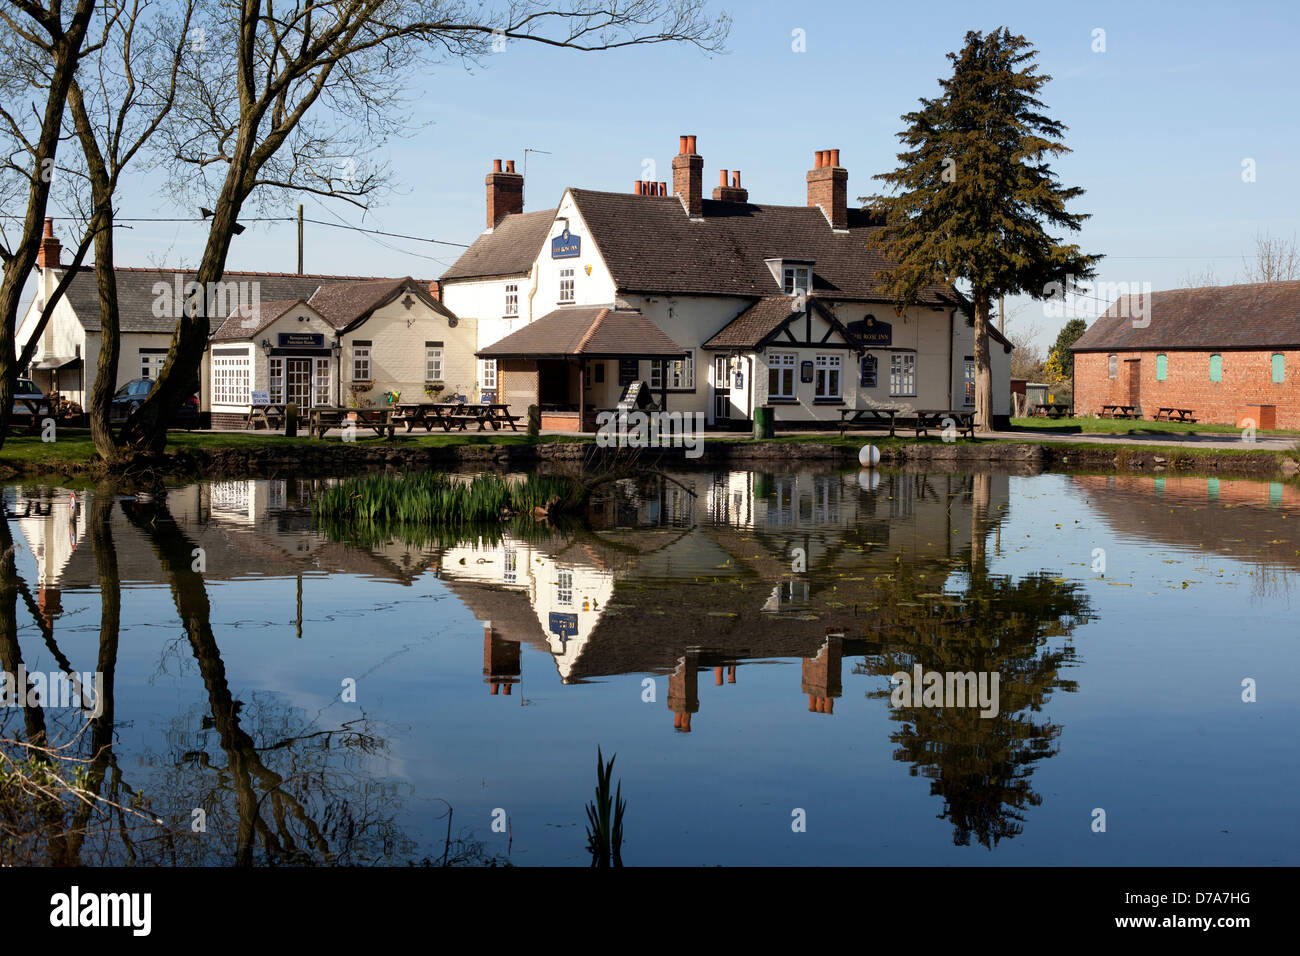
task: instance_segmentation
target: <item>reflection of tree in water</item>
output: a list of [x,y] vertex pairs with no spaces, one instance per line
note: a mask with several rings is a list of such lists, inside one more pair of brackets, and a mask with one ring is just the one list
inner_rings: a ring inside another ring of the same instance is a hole
[[[22,759],[32,753],[26,745],[75,740],[75,750],[46,762],[66,779],[74,779],[83,797],[65,787],[48,793],[0,789],[0,863],[175,865],[180,864],[367,864],[442,861],[432,846],[422,860],[416,844],[401,833],[394,819],[401,808],[399,788],[376,777],[373,764],[386,745],[364,718],[323,730],[274,695],[253,695],[247,705],[233,697],[210,622],[210,605],[201,573],[192,570],[194,546],[162,504],[122,503],[123,513],[153,547],[168,582],[206,693],[206,703],[175,719],[168,735],[171,753],[150,756],[155,769],[146,792],[126,784],[114,750],[113,681],[117,654],[121,592],[109,518],[114,503],[112,489],[103,485],[94,496],[89,518],[101,593],[101,626],[97,668],[103,675],[104,711],[77,737],[79,712],[56,712],[59,728],[47,726],[47,712],[39,707],[23,707],[24,739],[5,744],[5,755]],[[0,662],[13,671],[21,660],[17,637],[17,597],[26,587],[15,569],[7,522],[0,522]],[[461,837],[447,863],[494,863],[471,838]],[[205,812],[205,832],[192,830],[196,808]],[[64,669],[52,632],[44,635]]]
[[[926,589],[909,568],[901,567],[892,581],[880,583],[889,590],[890,624],[878,639],[885,649],[867,657],[866,672],[884,677],[920,666],[923,672],[1000,673],[998,714],[982,719],[979,707],[891,707],[890,718],[904,725],[890,736],[898,746],[894,756],[931,781],[930,792],[945,801],[940,818],[952,821],[954,845],[969,845],[972,837],[988,849],[1022,832],[1023,811],[1043,800],[1029,785],[1035,762],[1054,755],[1062,726],[1035,717],[1054,690],[1074,691],[1077,685],[1060,674],[1076,660],[1073,647],[1048,647],[1050,639],[1069,635],[1076,626],[1087,621],[1090,606],[1079,586],[1040,572],[1017,580],[986,573],[983,538],[987,530],[987,498],[979,508],[980,487],[977,479],[974,539],[966,588],[946,601],[920,596]],[[870,695],[889,701],[890,686]]]

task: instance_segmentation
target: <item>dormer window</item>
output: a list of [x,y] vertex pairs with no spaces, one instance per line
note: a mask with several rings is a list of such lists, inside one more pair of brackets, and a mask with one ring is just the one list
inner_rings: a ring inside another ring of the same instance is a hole
[[783,278],[783,289],[786,295],[796,295],[801,292],[807,295],[811,290],[811,267],[806,265],[785,265],[782,270]]

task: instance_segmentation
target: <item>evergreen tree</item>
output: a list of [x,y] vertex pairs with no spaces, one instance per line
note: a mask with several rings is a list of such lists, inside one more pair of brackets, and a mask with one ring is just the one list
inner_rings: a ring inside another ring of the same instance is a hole
[[877,276],[900,310],[912,304],[922,291],[938,283],[964,282],[969,288],[975,328],[976,420],[981,431],[992,429],[992,398],[989,335],[990,302],[1000,295],[1026,294],[1041,299],[1051,294],[1050,284],[1091,278],[1097,258],[1047,233],[1051,227],[1078,231],[1087,215],[1067,212],[1065,203],[1083,194],[1083,188],[1062,186],[1050,164],[1053,157],[1070,152],[1060,138],[1067,128],[1046,115],[1037,94],[1050,77],[1038,73],[1031,44],[1002,27],[987,34],[969,31],[961,53],[950,53],[953,75],[940,81],[940,97],[920,100],[921,108],[902,117],[907,126],[898,136],[906,149],[898,154],[899,168],[874,177],[887,183],[889,193],[869,199],[874,209],[885,214],[885,225],[869,240],[894,266]]
[[1083,335],[1087,328],[1086,323],[1083,319],[1070,319],[1061,330],[1049,354],[1049,358],[1054,359],[1056,364],[1060,371],[1062,381],[1073,382],[1073,355],[1070,348]]

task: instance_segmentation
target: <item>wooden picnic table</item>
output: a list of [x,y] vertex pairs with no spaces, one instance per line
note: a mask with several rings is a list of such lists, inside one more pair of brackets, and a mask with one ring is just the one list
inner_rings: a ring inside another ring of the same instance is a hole
[[872,407],[859,409],[840,409],[840,434],[842,438],[847,428],[860,427],[867,428],[888,421],[890,437],[895,437],[895,420],[901,409],[894,407]]
[[974,412],[970,410],[946,409],[948,410],[918,410],[914,413],[915,417],[915,432],[917,436],[928,435],[928,431],[932,428],[941,430],[947,427],[946,421],[950,419],[959,433],[963,433],[970,437],[974,438]]
[[330,427],[345,427],[348,422],[355,421],[356,425],[373,429],[379,437],[393,437],[395,432],[393,409],[386,407],[353,409],[336,407],[320,406],[310,409],[309,432],[312,437],[323,438]]
[[249,410],[244,417],[244,430],[255,429],[262,425],[273,431],[283,427],[287,413],[287,403],[270,403],[251,406]]
[[397,406],[396,422],[404,422],[409,433],[417,425],[423,425],[428,433],[438,424],[448,432],[454,427],[464,431],[469,424],[478,424],[478,431],[485,431],[489,426],[495,431],[507,425],[514,431],[518,431],[518,422],[522,416],[510,415],[508,403],[402,403]]
[[1050,402],[1048,403],[1039,403],[1034,406],[1033,417],[1045,417],[1056,419],[1070,416],[1072,411],[1072,406],[1068,403],[1062,403]]
[[1137,406],[1121,404],[1106,404],[1101,406],[1100,417],[1115,419],[1123,418],[1125,419],[1138,417],[1137,410]]
[[1159,407],[1154,417],[1157,420],[1164,420],[1190,423],[1194,423],[1198,420],[1193,416],[1193,409],[1173,407]]

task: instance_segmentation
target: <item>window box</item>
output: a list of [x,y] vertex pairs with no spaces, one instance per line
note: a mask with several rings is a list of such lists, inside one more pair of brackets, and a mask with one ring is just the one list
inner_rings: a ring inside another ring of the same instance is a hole
[[355,393],[362,393],[370,391],[374,388],[375,383],[372,381],[355,381],[349,384],[350,390]]

